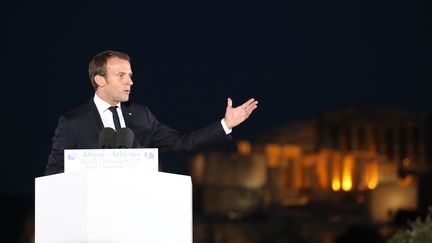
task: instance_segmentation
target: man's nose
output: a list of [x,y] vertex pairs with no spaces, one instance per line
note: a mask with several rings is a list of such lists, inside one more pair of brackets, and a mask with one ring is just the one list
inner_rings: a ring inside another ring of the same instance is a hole
[[133,82],[132,78],[128,76],[127,79],[127,84],[129,85],[133,85]]

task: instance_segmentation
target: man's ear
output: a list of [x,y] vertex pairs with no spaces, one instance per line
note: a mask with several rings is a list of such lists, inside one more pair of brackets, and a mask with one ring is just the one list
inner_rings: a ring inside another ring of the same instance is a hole
[[104,77],[100,75],[96,75],[94,78],[97,85],[101,87],[102,87],[106,85],[106,81]]

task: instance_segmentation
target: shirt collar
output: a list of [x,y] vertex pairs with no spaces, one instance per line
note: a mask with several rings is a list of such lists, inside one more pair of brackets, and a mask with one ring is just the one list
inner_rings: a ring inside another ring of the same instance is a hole
[[[104,112],[109,108],[111,107],[111,105],[103,100],[95,93],[94,97],[93,99],[98,111],[102,114]],[[117,103],[117,108],[118,109],[120,108],[121,111],[120,105],[120,103]]]

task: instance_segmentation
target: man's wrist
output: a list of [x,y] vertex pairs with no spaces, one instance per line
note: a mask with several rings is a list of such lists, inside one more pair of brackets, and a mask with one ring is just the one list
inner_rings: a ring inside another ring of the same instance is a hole
[[227,135],[231,133],[232,132],[232,128],[229,128],[226,123],[224,118],[221,119],[221,124],[224,130]]

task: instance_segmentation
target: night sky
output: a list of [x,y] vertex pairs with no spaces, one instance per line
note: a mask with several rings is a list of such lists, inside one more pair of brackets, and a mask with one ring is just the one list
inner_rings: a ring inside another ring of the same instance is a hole
[[[131,101],[147,104],[159,120],[182,131],[197,129],[222,118],[225,111],[227,97],[232,97],[236,106],[251,97],[259,100],[259,107],[247,122],[233,131],[234,138],[252,138],[258,132],[287,122],[308,119],[322,111],[350,107],[387,106],[416,111],[432,111],[432,104],[429,100],[432,76],[432,22],[430,1],[323,1],[286,1],[281,5],[253,5],[249,3],[220,5],[209,3],[187,4],[182,2],[151,4],[121,1],[66,2],[62,1],[18,1],[3,6],[1,18],[3,51],[2,66],[2,90],[5,95],[2,126],[5,132],[2,154],[2,176],[0,182],[0,194],[33,194],[34,178],[43,174],[57,121],[61,114],[89,100],[94,93],[87,75],[88,62],[98,52],[109,49],[126,52],[131,56],[134,75]],[[174,164],[169,161],[167,171]]]

